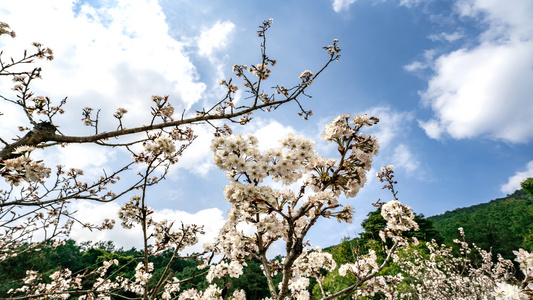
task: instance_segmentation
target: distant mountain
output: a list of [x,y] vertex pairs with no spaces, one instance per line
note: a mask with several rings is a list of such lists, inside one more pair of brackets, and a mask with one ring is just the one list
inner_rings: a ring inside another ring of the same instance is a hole
[[459,208],[452,211],[448,211],[443,214],[434,216],[427,218],[433,221],[434,226],[447,243],[459,238],[458,227],[464,228],[467,243],[474,243],[483,249],[487,250],[492,249],[493,253],[500,253],[504,257],[509,259],[514,258],[512,251],[521,248],[531,251],[533,248],[533,197],[529,195],[523,190],[518,190],[511,195],[484,203],[463,208]]

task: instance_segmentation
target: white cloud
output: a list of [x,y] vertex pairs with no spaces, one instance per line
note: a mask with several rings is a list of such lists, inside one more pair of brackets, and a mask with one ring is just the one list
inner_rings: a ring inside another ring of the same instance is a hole
[[442,41],[453,42],[458,40],[464,37],[464,35],[458,32],[448,33],[443,32],[439,34],[432,34],[428,36],[429,39],[433,41]]
[[[436,74],[429,82],[427,90],[421,95],[425,104],[430,106],[435,111],[435,118],[430,121],[434,129],[436,124],[440,131],[448,133],[452,137],[457,139],[474,137],[482,135],[511,142],[525,142],[533,137],[533,123],[529,121],[533,111],[531,103],[533,72],[530,66],[533,65],[533,41],[528,42],[517,42],[504,45],[485,44],[472,50],[462,49],[440,57],[436,62],[435,70]],[[429,133],[433,128],[428,128],[422,123],[423,128]]]
[[[213,156],[210,150],[211,140],[212,140],[214,131],[206,126],[195,126],[193,128],[195,135],[198,135],[190,147],[185,150],[183,156],[179,158],[179,161],[177,165],[177,169],[185,169],[199,176],[206,176],[209,171],[214,167],[212,162]],[[175,168],[170,172],[174,172]]]
[[232,22],[228,21],[222,22],[218,21],[214,26],[206,30],[201,33],[198,42],[199,54],[205,56],[212,56],[213,52],[227,46],[228,42],[229,36],[234,30],[235,26]]
[[533,21],[530,17],[533,13],[533,2],[526,1],[507,3],[495,1],[472,1],[458,1],[457,9],[460,15],[479,19],[488,24],[488,28],[479,38],[479,44],[471,48],[464,48],[439,56],[434,63],[434,74],[428,83],[428,89],[421,93],[423,103],[431,108],[435,114],[430,120],[420,121],[420,125],[431,138],[440,138],[445,133],[456,139],[471,138],[482,136],[514,143],[527,142],[533,138],[533,124],[530,120],[533,110],[531,103],[533,72],[533,55]]
[[333,0],[332,2],[332,6],[335,12],[339,13],[340,12],[344,10],[348,10],[349,8],[356,0]]
[[533,177],[533,161],[530,161],[526,166],[526,170],[524,171],[519,171],[514,174],[516,175],[511,176],[508,180],[504,185],[502,185],[500,189],[502,193],[510,194],[517,190],[521,189],[520,184],[524,179],[531,177]]
[[376,136],[382,149],[386,149],[391,143],[393,139],[401,135],[410,122],[413,121],[414,115],[410,112],[398,112],[394,111],[389,107],[373,107],[367,111],[367,115],[376,117],[380,120],[378,124],[370,128],[368,132],[373,135]]
[[3,6],[6,16],[4,20],[17,32],[17,37],[13,40],[2,39],[2,49],[11,55],[18,55],[34,41],[38,41],[54,50],[56,60],[43,64],[43,80],[35,82],[34,89],[37,94],[46,94],[57,100],[69,95],[68,110],[81,113],[81,108],[88,106],[102,109],[101,118],[110,117],[117,107],[126,107],[130,112],[130,122],[137,124],[145,121],[150,102],[150,96],[156,94],[169,95],[177,108],[187,108],[199,101],[205,89],[205,84],[198,81],[198,75],[196,70],[184,48],[185,44],[171,37],[165,17],[157,1],[149,0],[131,2],[123,0],[102,2],[102,6],[95,8],[86,3],[81,6],[78,12],[74,11],[74,1],[59,1],[52,3],[25,0],[12,2]]
[[400,5],[410,8],[418,5],[424,2],[424,0],[400,0]]
[[289,134],[297,134],[294,128],[290,126],[286,126],[274,120],[257,119],[252,121],[251,127],[249,128],[250,132],[255,135],[258,140],[258,144],[261,151],[276,147],[279,147],[279,140],[280,140]]
[[493,41],[497,39],[506,40],[510,39],[515,40],[523,39],[530,40],[533,36],[531,29],[533,21],[531,17],[533,10],[533,2],[529,1],[514,1],[510,2],[477,0],[461,0],[456,2],[456,10],[460,16],[475,18],[484,22],[489,25],[489,29],[484,32],[481,37],[483,41]]
[[418,121],[419,126],[423,128],[428,136],[431,138],[435,139],[439,139],[443,133],[444,129],[440,126],[438,121],[434,119],[431,120],[427,121]]
[[103,175],[103,170],[109,162],[115,158],[117,150],[110,148],[103,148],[100,146],[92,144],[71,144],[64,147],[55,147],[42,151],[35,151],[32,157],[37,160],[44,160],[49,167],[59,165],[59,164],[64,165],[67,169],[74,168],[80,169],[84,171],[84,175],[90,179],[96,179]]
[[427,69],[428,65],[420,61],[415,61],[410,64],[404,66],[404,69],[407,71],[412,72],[416,72],[422,70]]
[[[0,135],[6,142],[10,142],[7,137],[23,136],[26,134],[19,131],[17,126],[29,126],[29,122],[21,122],[21,120],[25,120],[26,117],[22,111],[16,107],[12,105],[5,105],[5,103],[2,103],[2,107],[0,107]],[[4,126],[8,124],[10,126]]]
[[[115,229],[100,231],[84,229],[79,225],[75,225],[70,237],[78,242],[87,241],[113,241],[117,247],[121,247],[128,248],[135,247],[139,249],[143,247],[142,232],[139,226],[130,229],[126,229],[121,226],[117,215],[120,205],[115,202],[111,203],[102,204],[86,201],[80,201],[73,204],[72,208],[78,211],[79,216],[83,222],[88,222],[94,224],[100,224],[103,220],[107,218],[116,220]],[[186,249],[184,252],[189,253],[202,251],[202,245],[206,242],[212,242],[225,222],[223,212],[217,208],[212,208],[199,211],[193,214],[177,210],[165,209],[157,211],[152,214],[152,218],[158,222],[164,219],[174,222],[174,226],[178,228],[182,224],[196,224],[204,226],[205,235],[199,236],[199,243]]]
[[421,59],[422,60],[415,61],[412,63],[408,65],[404,66],[404,69],[409,72],[413,72],[415,73],[426,69],[431,67],[433,62],[433,58],[434,58],[436,54],[436,50],[435,49],[425,50]]
[[[209,90],[205,95],[206,100],[214,98],[218,100],[220,96],[227,92],[226,88],[219,85],[221,79],[225,78],[225,71],[227,71],[226,61],[225,57],[221,58],[218,54],[220,50],[226,48],[231,41],[232,36],[235,30],[235,25],[229,21],[217,21],[212,27],[203,29],[203,30],[196,39],[197,40],[198,54],[208,60],[211,64],[213,68],[211,85]],[[242,92],[237,90],[236,101],[239,98]],[[206,105],[210,105],[207,102]]]
[[392,157],[392,164],[398,169],[404,169],[406,173],[411,174],[419,169],[420,163],[412,153],[408,146],[404,144],[399,144],[394,150]]

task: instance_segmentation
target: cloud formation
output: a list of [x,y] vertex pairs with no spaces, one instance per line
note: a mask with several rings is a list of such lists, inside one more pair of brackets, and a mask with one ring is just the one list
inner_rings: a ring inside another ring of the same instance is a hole
[[332,0],[332,6],[334,11],[338,13],[344,10],[348,10],[348,8],[357,0]]
[[[402,135],[402,131],[406,128],[409,122],[413,121],[414,115],[410,112],[399,112],[392,110],[390,107],[382,106],[370,108],[366,113],[370,116],[375,116],[380,120],[378,124],[370,128],[367,132],[372,135],[376,136],[379,142],[381,149],[388,149],[392,141],[396,138]],[[401,126],[398,124],[404,124]]]
[[228,41],[228,37],[234,30],[235,26],[232,22],[228,21],[222,22],[218,21],[215,25],[201,33],[198,42],[199,54],[203,56],[212,56],[213,52],[226,46]]
[[454,42],[464,37],[463,33],[457,32],[450,33],[443,32],[439,34],[432,34],[428,36],[429,39],[433,41],[439,41]]
[[[98,8],[87,3],[79,4],[75,1],[62,1],[51,3],[25,0],[12,2],[2,8],[7,12],[5,19],[17,33],[17,39],[0,41],[5,52],[17,56],[34,41],[38,41],[54,50],[55,60],[49,63],[43,63],[43,79],[35,83],[34,88],[38,94],[50,95],[54,100],[69,96],[68,110],[81,110],[84,106],[91,106],[102,109],[102,116],[110,116],[116,108],[121,107],[128,109],[133,122],[149,111],[150,97],[155,94],[170,95],[177,108],[188,108],[200,100],[206,85],[199,81],[196,67],[192,63],[185,48],[186,44],[172,37],[163,12],[157,1],[145,0],[133,3],[123,0],[102,2]],[[34,22],[26,22],[26,20],[41,20],[43,15],[47,18],[38,25]]]
[[504,185],[502,185],[500,189],[502,193],[509,194],[510,194],[517,190],[521,189],[520,184],[523,180],[533,176],[533,161],[530,161],[526,166],[524,171],[519,171],[514,174],[516,175],[511,176],[508,180]]
[[392,157],[392,163],[397,169],[404,170],[407,174],[411,175],[412,174],[419,169],[420,163],[412,152],[406,144],[401,144],[395,148]]
[[404,66],[404,69],[409,72],[417,73],[417,72],[425,70],[431,67],[432,66],[434,57],[437,55],[437,51],[435,49],[431,49],[429,50],[425,50],[423,54],[421,59],[413,62],[410,64]]
[[[477,19],[488,24],[488,29],[479,36],[479,44],[471,48],[464,48],[442,55],[434,60],[434,73],[428,83],[427,89],[421,93],[423,104],[431,108],[435,114],[432,119],[418,122],[430,138],[439,139],[446,134],[455,139],[473,138],[481,136],[513,143],[527,142],[533,138],[533,122],[530,121],[533,110],[531,103],[533,72],[533,19],[529,17],[533,14],[533,3],[528,1],[518,1],[507,3],[471,0],[458,2],[456,8],[459,16]],[[411,65],[406,70],[415,71],[419,66]]]
[[[531,103],[533,72],[533,19],[533,2],[527,1],[508,3],[471,0],[458,2],[456,9],[461,17],[473,18],[488,24],[488,29],[478,37],[479,43],[471,48],[466,47],[442,55],[435,59],[433,67],[434,73],[428,82],[428,87],[421,94],[423,104],[433,110],[434,114],[433,118],[418,122],[430,138],[439,139],[446,135],[456,139],[473,138],[481,136],[513,143],[527,142],[533,138],[533,124],[530,120],[533,110]],[[414,72],[417,66],[411,66]]]
[[428,88],[422,95],[424,103],[433,109],[435,117],[429,121],[421,122],[422,127],[431,138],[439,138],[444,132],[457,139],[474,137],[482,135],[511,142],[525,142],[533,137],[533,124],[529,121],[533,111],[531,102],[533,71],[530,67],[533,63],[533,43],[516,42],[512,44],[502,45],[485,45],[472,50],[462,49],[441,57],[437,60],[435,68],[437,74],[429,81]]

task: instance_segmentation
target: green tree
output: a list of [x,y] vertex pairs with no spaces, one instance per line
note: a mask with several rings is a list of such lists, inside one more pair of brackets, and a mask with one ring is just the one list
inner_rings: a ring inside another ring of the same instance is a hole
[[[420,240],[425,241],[430,241],[434,239],[439,243],[443,241],[443,239],[439,233],[435,228],[432,220],[425,218],[423,214],[415,214],[415,221],[419,226],[419,231],[408,231],[403,233],[407,237],[415,237]],[[379,232],[384,229],[387,223],[381,214],[381,208],[379,208],[374,211],[369,212],[366,219],[361,224],[364,230],[360,235],[363,240],[373,239],[378,240],[380,239]]]
[[[19,255],[8,260],[0,261],[0,298],[5,297],[9,297],[6,292],[12,288],[16,288],[21,286],[22,282],[12,279],[19,278],[25,278],[27,270],[37,271],[43,274],[43,278],[48,278],[49,275],[61,268],[67,268],[75,272],[85,269],[87,265],[84,262],[82,258],[81,247],[77,245],[74,240],[66,240],[63,244],[58,246],[53,249],[49,247],[43,247],[38,251],[33,250],[27,245],[20,246]],[[50,245],[53,241],[49,241]]]
[[521,185],[522,189],[523,189],[529,193],[529,195],[533,196],[533,177],[530,177],[521,182]]
[[231,285],[228,294],[231,295],[235,289],[241,289],[245,290],[247,299],[263,299],[270,296],[267,281],[262,271],[260,262],[256,260],[247,260],[247,265],[243,269],[243,274],[238,278],[231,278]]

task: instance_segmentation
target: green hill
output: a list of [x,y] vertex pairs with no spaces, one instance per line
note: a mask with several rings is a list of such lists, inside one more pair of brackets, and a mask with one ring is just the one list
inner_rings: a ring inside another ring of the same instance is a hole
[[434,226],[447,243],[459,238],[458,227],[464,228],[467,242],[474,243],[484,249],[492,249],[493,253],[499,253],[506,258],[514,258],[512,251],[519,248],[523,248],[530,251],[533,250],[533,197],[529,195],[523,190],[519,190],[514,193],[506,197],[493,200],[489,202],[449,211],[441,215],[434,216],[427,218],[433,221]]

